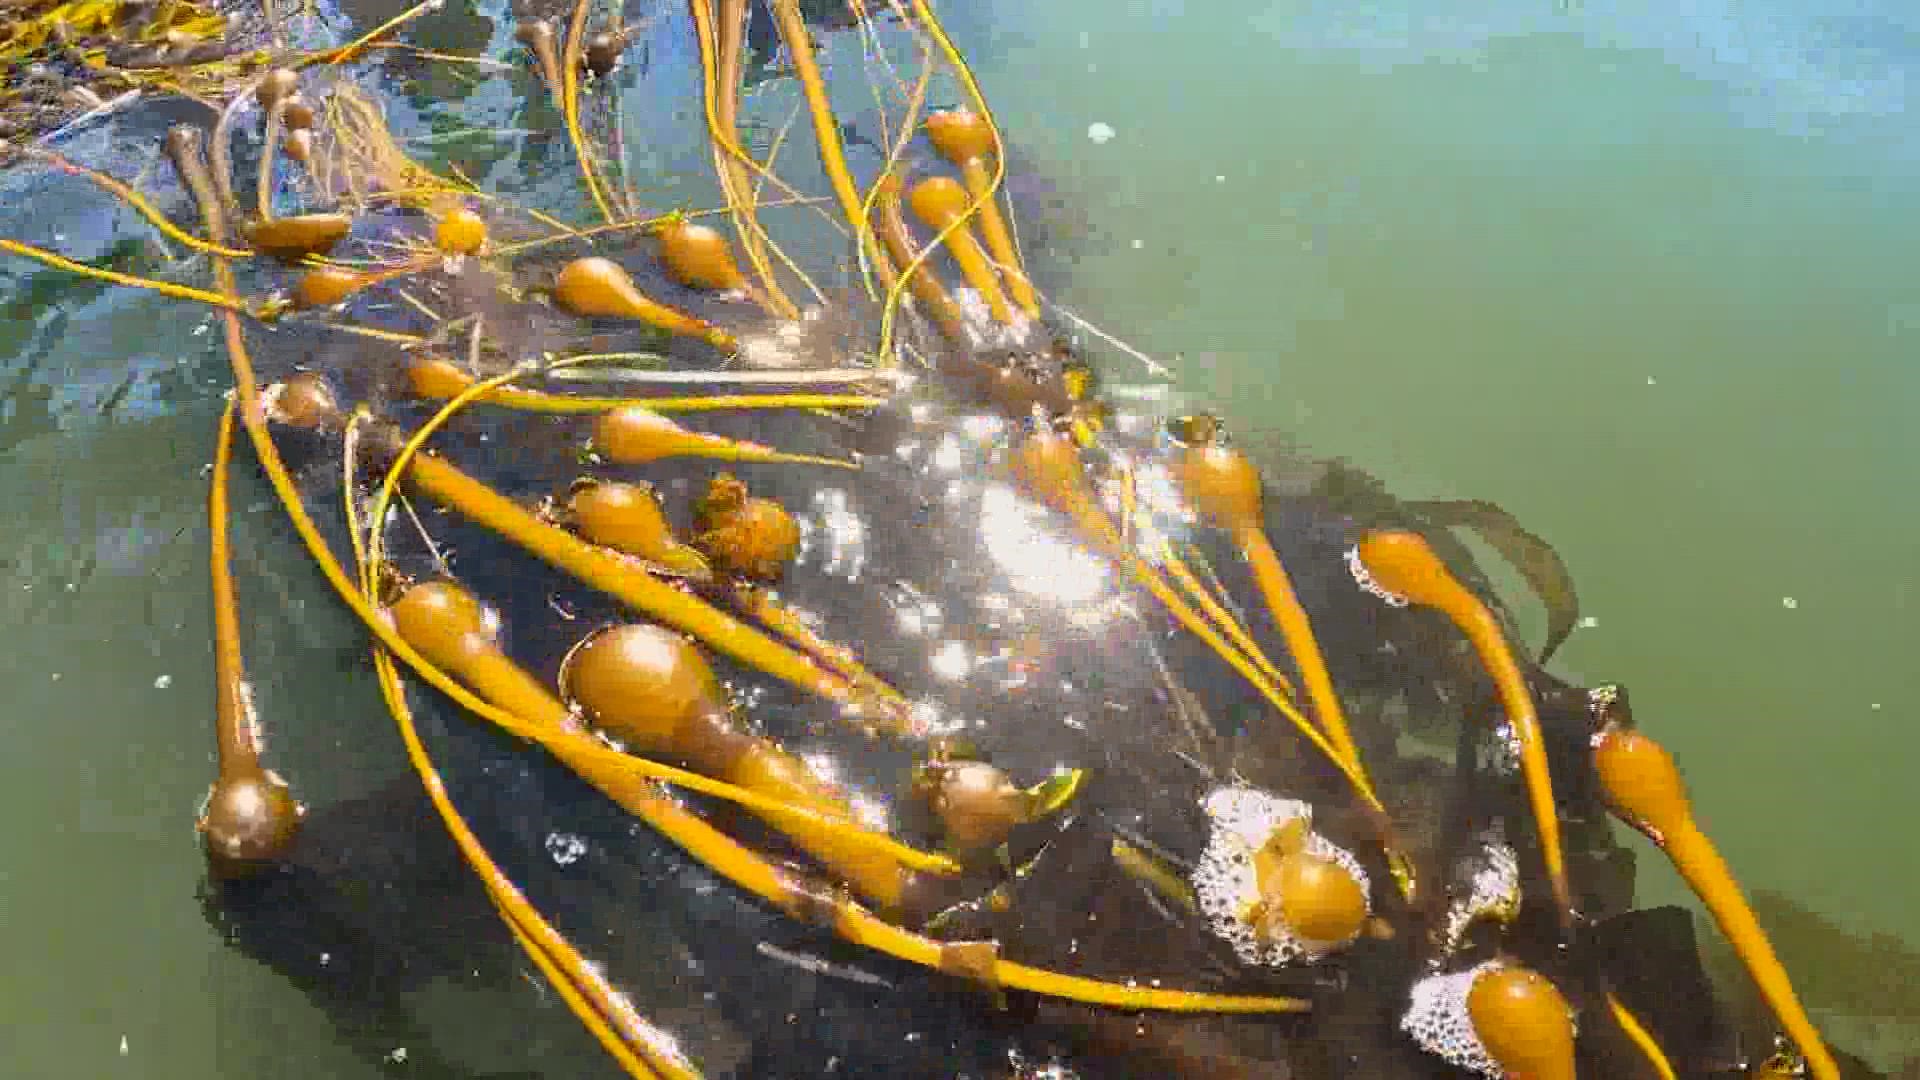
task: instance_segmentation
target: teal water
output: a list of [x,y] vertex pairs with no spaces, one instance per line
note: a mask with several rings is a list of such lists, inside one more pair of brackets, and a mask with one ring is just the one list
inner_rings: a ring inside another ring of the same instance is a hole
[[[1055,2],[987,5],[951,16],[1006,128],[1063,205],[1043,217],[1066,306],[1176,368],[1194,396],[1218,405],[1240,431],[1354,459],[1405,493],[1494,499],[1557,545],[1577,575],[1589,616],[1559,662],[1569,674],[1627,682],[1641,718],[1681,759],[1703,822],[1779,927],[1783,953],[1833,957],[1880,933],[1882,969],[1914,972],[1920,873],[1904,830],[1920,810],[1905,764],[1920,754],[1914,570],[1920,513],[1910,492],[1920,433],[1907,419],[1919,401],[1920,281],[1909,268],[1920,232],[1920,132],[1907,117],[1908,82],[1920,74],[1920,19],[1899,5],[1534,3]],[[59,972],[58,978],[0,978],[0,1076],[236,1076],[277,1062],[304,1076],[367,1076],[298,993],[221,946],[192,899],[200,862],[188,822],[212,769],[201,475],[225,368],[204,320],[164,302],[74,286],[0,261],[0,484],[10,512],[0,539],[0,771],[0,935],[10,972]],[[330,733],[376,702],[362,675],[339,659],[359,638],[298,560],[260,557],[241,568],[252,666],[282,755],[315,799],[363,791],[397,770],[391,747],[346,744]],[[1908,988],[1868,975],[1857,957],[1805,987],[1819,1018],[1890,1066],[1920,1046],[1920,1012]],[[144,259],[156,253],[132,223],[55,226],[102,204],[66,187],[0,178],[0,232],[94,258],[117,237]],[[242,494],[241,551],[286,547],[285,527],[257,484]],[[425,1009],[446,1016],[486,1006],[450,984]],[[492,82],[471,97],[485,123],[508,120]],[[530,1053],[499,1039],[473,1052],[497,1068]],[[1676,881],[1647,873],[1648,900],[1677,897]],[[663,146],[655,165],[686,158],[688,147]]]

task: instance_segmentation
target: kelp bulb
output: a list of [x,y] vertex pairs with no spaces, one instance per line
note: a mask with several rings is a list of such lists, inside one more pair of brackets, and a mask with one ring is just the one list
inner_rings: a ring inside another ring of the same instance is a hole
[[307,164],[311,159],[314,137],[311,130],[297,129],[288,132],[282,143],[282,150],[286,157],[301,164]]
[[1447,608],[1460,596],[1462,588],[1424,538],[1413,532],[1397,530],[1369,532],[1357,545],[1358,559],[1378,587],[1422,606]]
[[266,396],[266,412],[275,422],[298,428],[315,429],[331,425],[340,419],[339,408],[330,386],[323,376],[312,372],[300,372],[269,388]]
[[436,248],[444,255],[473,255],[480,251],[487,237],[487,227],[481,216],[469,208],[457,207],[445,213],[435,225],[434,240]]
[[927,135],[940,154],[955,165],[983,157],[992,150],[993,136],[990,126],[982,116],[968,109],[961,108],[936,112],[929,115],[925,125]]
[[1565,998],[1551,981],[1534,971],[1510,965],[1488,970],[1477,976],[1467,996],[1467,1010],[1476,1034],[1490,1057],[1510,1077],[1532,1080],[1574,1080],[1574,1032],[1571,1011]]
[[271,771],[254,765],[222,773],[213,785],[199,826],[206,850],[217,871],[233,877],[256,869],[262,864],[283,858],[291,850],[306,812],[283,779]]
[[1175,475],[1185,495],[1199,513],[1221,526],[1231,528],[1256,524],[1260,518],[1261,483],[1258,471],[1244,454],[1226,446],[1217,444],[1187,448],[1178,459],[1175,468]]
[[575,260],[564,267],[556,279],[554,297],[562,308],[575,315],[594,317],[640,317],[637,313],[645,304],[630,276],[622,267],[606,258],[589,256]]
[[495,625],[482,605],[467,591],[449,582],[420,583],[408,589],[388,610],[398,632],[413,648],[443,667],[457,667],[459,661],[478,651],[490,650],[494,645]]
[[246,230],[248,241],[262,253],[289,263],[298,263],[309,255],[325,255],[351,231],[352,218],[336,213],[314,213],[255,223]]
[[283,101],[296,91],[298,84],[298,74],[292,69],[283,67],[271,70],[263,77],[256,92],[256,97],[263,109],[269,114]]
[[281,116],[283,124],[290,129],[298,131],[311,129],[315,123],[316,115],[314,107],[296,94],[285,102],[281,109]]
[[948,841],[956,850],[971,851],[994,846],[1004,841],[1013,828],[1028,820],[1031,801],[1026,793],[1014,785],[1003,771],[993,765],[978,761],[949,763],[938,767],[938,781],[933,796],[932,805],[943,826]]
[[1594,764],[1607,797],[1618,810],[1658,831],[1667,832],[1684,822],[1690,813],[1684,784],[1670,755],[1657,741],[1637,731],[1612,727],[1601,734],[1594,749]]
[[965,211],[969,201],[966,191],[958,182],[948,177],[934,176],[923,180],[912,188],[908,196],[909,204],[915,214],[928,222],[944,226]]
[[1367,898],[1360,884],[1344,866],[1334,859],[1302,851],[1288,855],[1281,860],[1271,883],[1278,903],[1272,905],[1292,933],[1303,941],[1324,945],[1346,944],[1356,938],[1365,925],[1368,914]]
[[586,640],[569,658],[563,672],[563,692],[584,710],[593,724],[634,745],[634,749],[674,747],[684,727],[702,715],[719,710],[720,692],[714,674],[695,646],[683,636],[656,625],[632,624],[607,629]]
[[294,307],[303,309],[331,306],[342,302],[372,282],[368,275],[342,267],[322,266],[305,272],[296,283],[293,292]]
[[603,31],[591,35],[586,42],[583,54],[585,66],[597,76],[608,76],[617,66],[626,43],[624,35],[612,32]]
[[692,434],[668,417],[641,406],[623,406],[603,414],[595,423],[592,439],[595,448],[609,459],[625,464],[640,464],[679,452],[685,448]]
[[650,488],[635,483],[587,481],[576,485],[567,502],[567,512],[576,530],[588,541],[653,562],[680,573],[703,574],[708,568],[698,554],[677,541]]
[[682,221],[667,226],[660,231],[660,256],[670,276],[681,285],[691,288],[718,291],[734,290],[743,287],[745,280],[734,260],[729,244],[723,235],[711,227]]

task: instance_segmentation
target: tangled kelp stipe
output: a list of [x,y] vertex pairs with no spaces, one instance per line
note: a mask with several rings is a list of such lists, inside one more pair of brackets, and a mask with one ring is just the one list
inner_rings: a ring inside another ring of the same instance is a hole
[[[1570,573],[1546,543],[1489,503],[1397,501],[1357,470],[1291,456],[1255,463],[1209,414],[1170,416],[1116,404],[1102,386],[1138,372],[1126,350],[1055,307],[1022,249],[1008,135],[928,0],[696,0],[617,11],[579,1],[472,19],[502,50],[462,56],[403,40],[438,4],[385,13],[362,36],[334,39],[308,11],[254,11],[239,60],[224,16],[181,5],[10,4],[4,49],[135,93],[110,122],[168,116],[162,148],[179,186],[165,194],[55,148],[69,116],[17,122],[8,160],[86,181],[138,214],[183,255],[162,273],[96,267],[5,237],[9,254],[215,310],[234,375],[211,490],[219,775],[203,811],[210,917],[367,1039],[416,987],[510,941],[625,1075],[1601,1077],[1844,1075],[1689,804],[1671,759],[1633,719],[1624,690],[1568,686],[1543,667],[1578,617]],[[243,433],[310,558],[369,633],[374,670],[414,775],[409,786],[361,800],[306,808],[271,755],[247,688],[225,525],[232,446]],[[393,66],[426,78],[509,71],[527,127],[514,163],[461,170],[396,133]],[[1715,1001],[1685,912],[1633,910],[1633,860],[1609,832],[1610,815],[1649,835],[1700,896],[1772,1020],[1750,1031]],[[1530,652],[1458,533],[1474,534],[1513,565],[1548,610],[1548,638]],[[632,143],[643,133],[712,186],[714,205],[667,204]],[[690,119],[692,131],[630,115],[637,102]]]

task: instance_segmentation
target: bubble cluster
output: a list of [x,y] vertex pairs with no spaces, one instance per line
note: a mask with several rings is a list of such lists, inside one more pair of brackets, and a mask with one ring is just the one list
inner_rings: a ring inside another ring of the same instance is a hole
[[1503,1072],[1490,1056],[1474,1028],[1467,1006],[1468,995],[1480,974],[1498,967],[1497,961],[1489,961],[1464,971],[1430,976],[1415,983],[1411,990],[1409,1007],[1402,1017],[1399,1027],[1423,1049],[1457,1067],[1499,1080]]
[[1466,895],[1455,900],[1449,909],[1442,934],[1443,949],[1448,955],[1459,949],[1469,928],[1480,919],[1491,919],[1503,923],[1509,921],[1518,910],[1521,898],[1517,854],[1496,831],[1483,837],[1478,853],[1464,861],[1462,877],[1467,879]]
[[1212,931],[1230,944],[1239,958],[1250,964],[1281,966],[1297,962],[1311,963],[1326,951],[1325,943],[1309,941],[1283,931],[1262,936],[1248,916],[1262,899],[1253,857],[1280,827],[1299,819],[1309,826],[1304,851],[1334,861],[1355,879],[1371,913],[1369,879],[1354,854],[1310,831],[1312,808],[1307,802],[1280,798],[1247,786],[1217,788],[1201,801],[1212,824],[1210,839],[1193,873],[1193,882],[1202,912]]

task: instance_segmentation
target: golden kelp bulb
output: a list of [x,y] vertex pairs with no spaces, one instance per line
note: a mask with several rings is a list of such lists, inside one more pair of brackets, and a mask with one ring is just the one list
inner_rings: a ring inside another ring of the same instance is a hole
[[967,281],[980,295],[995,320],[1004,324],[1011,323],[1011,312],[994,271],[970,229],[961,224],[970,201],[968,193],[957,181],[945,176],[933,176],[922,181],[909,192],[908,201],[914,213],[930,226],[945,232],[947,250],[960,267]]
[[297,129],[289,131],[283,140],[282,150],[286,157],[303,165],[308,163],[311,159],[314,137],[311,130]]
[[644,301],[627,272],[617,264],[603,257],[584,257],[566,265],[556,279],[554,297],[562,308],[573,314],[591,317],[640,317],[635,314],[643,305]]
[[969,109],[960,108],[931,113],[925,123],[926,133],[938,152],[950,162],[957,165],[983,157],[992,151],[993,137],[989,126],[983,117]]
[[630,483],[589,481],[576,485],[567,503],[568,515],[580,535],[591,542],[641,558],[683,574],[706,574],[708,567],[698,553],[676,540],[652,490],[644,486]]
[[945,176],[933,176],[919,182],[908,192],[908,204],[915,214],[931,225],[944,228],[965,212],[970,200],[965,190],[957,181]]
[[681,741],[683,730],[703,715],[720,711],[720,688],[712,671],[693,643],[678,634],[659,626],[634,624],[611,628],[591,637],[571,654],[565,669],[563,692],[585,711],[590,721],[638,750],[671,748]]
[[606,77],[617,67],[626,43],[625,34],[603,31],[591,35],[586,42],[583,54],[583,61],[587,69],[597,76]]
[[282,123],[289,129],[297,131],[311,130],[316,118],[314,107],[297,95],[293,95],[282,106],[281,115]]
[[1683,782],[1670,755],[1658,742],[1634,730],[1611,728],[1601,734],[1594,751],[1594,764],[1606,796],[1620,812],[1659,833],[1673,832],[1690,818],[1690,807]]
[[487,230],[484,220],[470,208],[458,207],[445,213],[436,224],[434,234],[435,247],[444,255],[459,256],[478,254],[487,237]]
[[625,406],[602,414],[595,424],[592,439],[594,447],[608,458],[626,464],[643,464],[660,457],[669,456],[685,448],[692,434],[668,417],[640,406]]
[[795,556],[801,538],[799,527],[790,514],[776,501],[749,496],[746,486],[731,474],[722,473],[711,481],[708,492],[699,507],[697,545],[713,563],[729,573],[764,580],[776,579],[785,565]]
[[1255,878],[1263,909],[1259,932],[1271,940],[1287,933],[1319,950],[1347,944],[1356,938],[1365,925],[1369,912],[1365,891],[1358,880],[1338,860],[1307,849],[1308,827],[1305,818],[1296,818],[1277,828],[1254,857]]
[[1451,614],[1464,595],[1463,590],[1425,539],[1416,533],[1395,530],[1371,532],[1356,545],[1359,560],[1376,585],[1388,592],[1405,598],[1415,604],[1438,608]]
[[1357,937],[1367,919],[1367,901],[1359,884],[1341,864],[1327,857],[1301,852],[1283,859],[1277,876],[1278,912],[1295,935],[1308,942],[1332,945],[1348,943]]
[[306,810],[293,796],[287,783],[277,774],[252,762],[222,773],[213,785],[198,826],[215,872],[227,876],[237,876],[258,869],[262,864],[284,858],[296,840]]
[[405,366],[410,391],[417,397],[430,400],[449,400],[464,392],[472,383],[472,378],[450,360],[438,356],[424,355],[413,359]]
[[320,266],[302,275],[295,285],[292,298],[295,308],[305,309],[331,306],[342,302],[358,291],[373,283],[374,279],[371,275],[337,266]]
[[1528,969],[1508,965],[1487,970],[1476,977],[1467,997],[1467,1010],[1476,1034],[1490,1057],[1512,1080],[1574,1080],[1574,1032],[1571,1011],[1564,996],[1548,979]]
[[565,266],[556,279],[553,296],[561,308],[573,314],[588,317],[613,317],[642,321],[672,333],[701,338],[718,348],[731,350],[738,345],[727,332],[691,315],[649,299],[640,292],[627,272],[616,263],[602,257],[584,257]]
[[729,291],[744,287],[745,278],[736,265],[726,237],[713,228],[680,220],[663,227],[659,234],[661,258],[670,276],[681,285],[691,288],[718,291]]
[[400,635],[418,651],[441,666],[454,667],[453,661],[495,648],[496,627],[493,618],[470,593],[452,583],[435,581],[414,585],[386,610]]
[[312,372],[300,372],[269,388],[264,396],[269,419],[296,428],[313,429],[334,425],[340,418],[340,411],[329,384],[323,376]]
[[262,79],[256,92],[256,98],[263,110],[269,115],[285,100],[297,90],[298,82],[298,74],[292,69],[283,67],[271,70]]
[[345,215],[334,213],[314,213],[255,223],[246,229],[248,242],[263,254],[291,263],[297,263],[310,255],[325,255],[351,231],[351,219]]
[[1258,524],[1260,517],[1262,491],[1258,470],[1244,454],[1224,445],[1212,444],[1185,448],[1174,462],[1174,474],[1187,499],[1201,515],[1220,527],[1234,529]]
[[1004,771],[985,762],[963,761],[937,766],[931,804],[942,825],[949,844],[958,851],[975,851],[996,846],[1004,841],[1013,828],[1029,820],[1031,800],[1025,792],[1015,786]]

